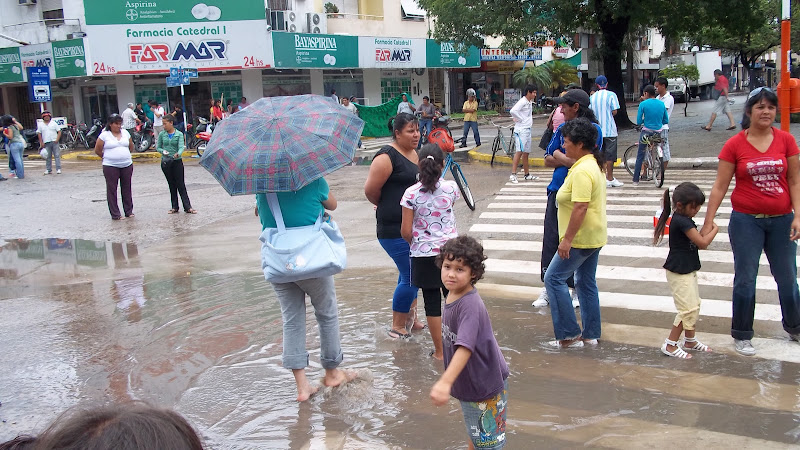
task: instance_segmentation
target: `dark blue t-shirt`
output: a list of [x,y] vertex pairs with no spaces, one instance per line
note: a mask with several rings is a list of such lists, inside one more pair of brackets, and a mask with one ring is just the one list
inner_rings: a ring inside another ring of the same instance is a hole
[[[563,183],[570,169],[564,166],[561,166],[554,169],[552,179],[547,188],[548,193],[553,192],[557,192]],[[552,155],[555,151],[559,150],[563,153],[566,153],[563,144],[564,140],[561,131],[563,124],[558,127],[553,136],[545,151],[545,155]],[[594,124],[598,132],[597,147],[602,149],[602,130],[598,124]]]

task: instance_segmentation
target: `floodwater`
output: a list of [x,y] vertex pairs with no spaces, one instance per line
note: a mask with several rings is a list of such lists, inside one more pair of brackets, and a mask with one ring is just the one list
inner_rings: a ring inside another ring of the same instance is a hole
[[[62,239],[0,241],[0,402],[0,441],[42,429],[67,408],[136,399],[176,409],[194,424],[210,448],[375,449],[464,449],[466,433],[457,401],[440,408],[432,406],[427,393],[442,371],[442,364],[426,356],[432,344],[425,330],[406,342],[393,341],[384,334],[391,314],[390,297],[397,274],[386,264],[366,270],[356,265],[336,277],[345,368],[358,370],[361,378],[342,388],[323,390],[307,402],[298,405],[291,372],[281,367],[281,317],[274,293],[259,271],[257,241],[231,248],[240,236],[212,237],[206,243],[181,239],[141,250],[134,244]],[[600,447],[613,448],[681,446],[779,448],[800,444],[800,365],[789,362],[736,358],[714,353],[683,362],[659,356],[654,348],[608,341],[593,349],[554,352],[545,346],[553,331],[548,313],[532,309],[529,302],[484,296],[496,334],[510,368],[508,448]],[[310,379],[321,378],[318,335],[310,305],[308,310],[308,345],[311,356]],[[635,326],[669,323],[671,314],[648,318],[631,311],[623,321]]]

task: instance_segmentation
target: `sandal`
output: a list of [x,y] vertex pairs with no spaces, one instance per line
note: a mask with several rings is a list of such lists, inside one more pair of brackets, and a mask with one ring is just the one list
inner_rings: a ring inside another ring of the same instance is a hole
[[[667,338],[661,348],[662,353],[668,356],[675,357],[682,359],[688,359],[692,357],[690,355],[680,347],[677,341],[672,341]],[[670,352],[667,348],[668,345],[677,347],[674,351]]]
[[112,220],[119,221],[117,220],[121,220],[125,219],[121,216],[117,217],[112,217]]
[[168,214],[175,214],[179,212],[179,210],[177,209],[170,209],[169,211],[168,209]]
[[408,339],[412,336],[411,335],[407,333],[402,333],[398,331],[393,329],[389,329],[388,331],[387,329],[387,335],[391,338],[396,340],[399,339]]
[[[695,338],[684,338],[683,342],[683,346],[685,350],[691,351],[708,352],[713,351],[708,346],[700,342]],[[687,344],[693,344],[692,346],[688,346]]]
[[197,214],[197,211],[194,209],[188,209],[190,210],[186,210],[185,212],[191,214]]
[[729,127],[725,129],[727,130],[734,130],[736,129],[736,125],[732,125],[734,126],[729,126]]
[[702,126],[701,127],[703,130],[708,131],[709,131],[710,133],[711,129],[710,127]]

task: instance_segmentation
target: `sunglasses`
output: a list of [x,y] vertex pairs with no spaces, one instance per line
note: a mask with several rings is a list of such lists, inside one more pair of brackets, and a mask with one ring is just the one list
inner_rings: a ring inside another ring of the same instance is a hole
[[759,87],[751,91],[748,95],[748,100],[759,94],[762,90],[765,90],[769,92],[774,93],[772,89],[768,87],[764,86],[763,87]]

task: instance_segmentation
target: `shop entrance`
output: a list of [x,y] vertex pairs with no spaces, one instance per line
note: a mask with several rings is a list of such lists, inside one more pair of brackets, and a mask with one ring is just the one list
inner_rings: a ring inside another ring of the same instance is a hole
[[114,113],[118,113],[118,103],[116,85],[96,85],[82,87],[82,96],[84,116],[83,121],[88,124],[92,123],[93,118],[99,118],[104,121],[110,115]]

